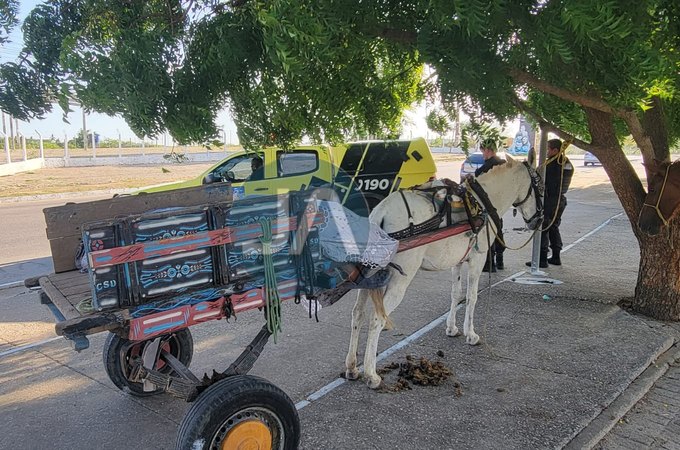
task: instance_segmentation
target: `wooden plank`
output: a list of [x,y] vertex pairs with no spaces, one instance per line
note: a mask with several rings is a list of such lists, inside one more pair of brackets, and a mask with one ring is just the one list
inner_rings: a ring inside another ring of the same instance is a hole
[[82,226],[86,223],[106,220],[140,214],[156,209],[175,207],[185,207],[216,204],[228,204],[232,202],[232,192],[229,183],[218,183],[203,186],[181,189],[166,192],[129,196],[121,196],[110,199],[80,203],[69,203],[63,206],[43,209],[47,226],[46,232],[50,245],[55,273],[60,273],[75,270],[75,255],[82,236]]
[[104,331],[111,331],[123,327],[125,323],[125,319],[121,313],[96,313],[67,320],[56,324],[55,329],[57,335],[67,335],[71,334],[80,335],[80,334],[87,335],[98,333]]
[[82,292],[67,296],[66,299],[74,308],[82,301],[87,300],[92,298],[91,294],[88,290],[88,292]]
[[45,293],[50,299],[52,302],[63,315],[66,320],[74,319],[82,316],[54,285],[50,280],[49,277],[42,277],[40,280],[40,285]]
[[79,280],[76,283],[74,279],[74,284],[61,287],[58,288],[64,296],[68,298],[73,295],[82,294],[84,293],[91,296],[91,289],[89,280],[87,278],[83,281]]
[[165,192],[125,196],[120,196],[109,199],[80,203],[69,203],[63,206],[43,209],[47,226],[47,238],[51,239],[69,236],[81,236],[83,224],[91,222],[144,213],[156,209],[175,207],[198,206],[207,204],[228,203],[232,201],[231,186],[227,183],[217,183],[203,186],[173,190]]
[[472,230],[468,223],[451,225],[450,227],[441,228],[434,231],[401,240],[399,242],[398,252],[406,251],[410,249],[454,236]]
[[80,236],[73,236],[49,240],[53,263],[55,273],[60,274],[60,273],[76,271],[75,262],[75,257],[80,240]]
[[79,283],[81,282],[89,282],[89,277],[87,273],[81,272],[77,270],[66,272],[58,274],[53,274],[49,276],[50,280],[57,288],[61,289],[63,285],[68,285],[75,282]]

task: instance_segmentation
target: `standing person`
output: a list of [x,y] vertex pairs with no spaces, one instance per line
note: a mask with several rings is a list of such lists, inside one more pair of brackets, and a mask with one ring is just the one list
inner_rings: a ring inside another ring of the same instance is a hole
[[[561,236],[559,229],[563,212],[567,205],[566,194],[569,188],[574,171],[574,167],[565,154],[560,154],[563,143],[560,139],[550,139],[548,143],[548,151],[547,155],[549,162],[546,167],[544,202],[544,227],[548,227],[542,232],[539,264],[539,268],[547,268],[549,264],[561,266],[560,253],[563,247]],[[553,252],[548,259],[548,248]],[[527,266],[531,266],[531,262],[526,262]]]
[[[500,226],[496,233],[496,238],[489,248],[486,262],[483,269],[484,272],[495,272],[504,269],[503,253],[505,248],[502,242],[503,238],[503,234],[502,230],[503,224],[502,218],[500,218]],[[506,161],[497,156],[497,143],[492,139],[484,139],[480,145],[480,149],[484,159],[484,164],[475,170],[475,177],[478,177],[492,169],[495,166],[501,165],[506,163]],[[491,266],[488,265],[491,260]]]

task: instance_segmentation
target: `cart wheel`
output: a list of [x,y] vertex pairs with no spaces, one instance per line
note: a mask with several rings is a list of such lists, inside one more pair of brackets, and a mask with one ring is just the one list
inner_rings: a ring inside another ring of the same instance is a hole
[[[121,390],[134,396],[143,397],[161,394],[163,390],[150,387],[145,388],[144,384],[130,381],[129,376],[132,366],[132,358],[151,358],[155,361],[153,369],[166,374],[174,371],[160,356],[161,349],[167,351],[186,366],[190,364],[193,354],[193,340],[189,329],[182,329],[176,332],[146,341],[131,341],[112,333],[108,337],[104,346],[103,357],[104,367],[111,381]],[[145,352],[154,352],[154,354],[145,354]]]
[[236,375],[217,382],[201,393],[184,418],[179,429],[175,450],[182,450],[199,448],[208,450],[257,449],[292,450],[297,449],[300,436],[300,426],[297,411],[291,399],[280,389],[264,379],[247,375]]

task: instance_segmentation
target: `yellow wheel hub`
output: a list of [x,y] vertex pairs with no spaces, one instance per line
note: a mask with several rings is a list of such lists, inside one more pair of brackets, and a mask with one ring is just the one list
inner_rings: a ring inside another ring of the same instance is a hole
[[222,450],[272,450],[272,435],[270,430],[263,422],[256,420],[249,420],[238,424],[228,432],[223,441],[221,447]]

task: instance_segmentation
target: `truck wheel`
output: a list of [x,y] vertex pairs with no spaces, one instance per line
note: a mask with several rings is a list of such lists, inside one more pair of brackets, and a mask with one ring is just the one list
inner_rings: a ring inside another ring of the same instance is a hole
[[[131,382],[129,378],[134,358],[145,358],[144,352],[155,351],[155,355],[147,355],[155,360],[153,369],[166,374],[172,373],[173,369],[160,357],[161,349],[171,354],[186,366],[190,364],[193,354],[193,340],[189,329],[182,329],[176,332],[145,341],[131,341],[112,333],[108,337],[105,343],[103,353],[103,361],[106,372],[112,382],[121,390],[134,396],[141,397],[156,395],[163,392],[163,389],[145,388],[144,383]],[[159,340],[158,345],[154,350],[155,340]]]
[[253,448],[283,450],[293,450],[298,447],[300,432],[299,418],[295,406],[290,398],[280,389],[262,378],[246,375],[235,375],[217,382],[201,393],[180,424],[175,450],[182,450],[195,448],[208,449],[238,449]]

